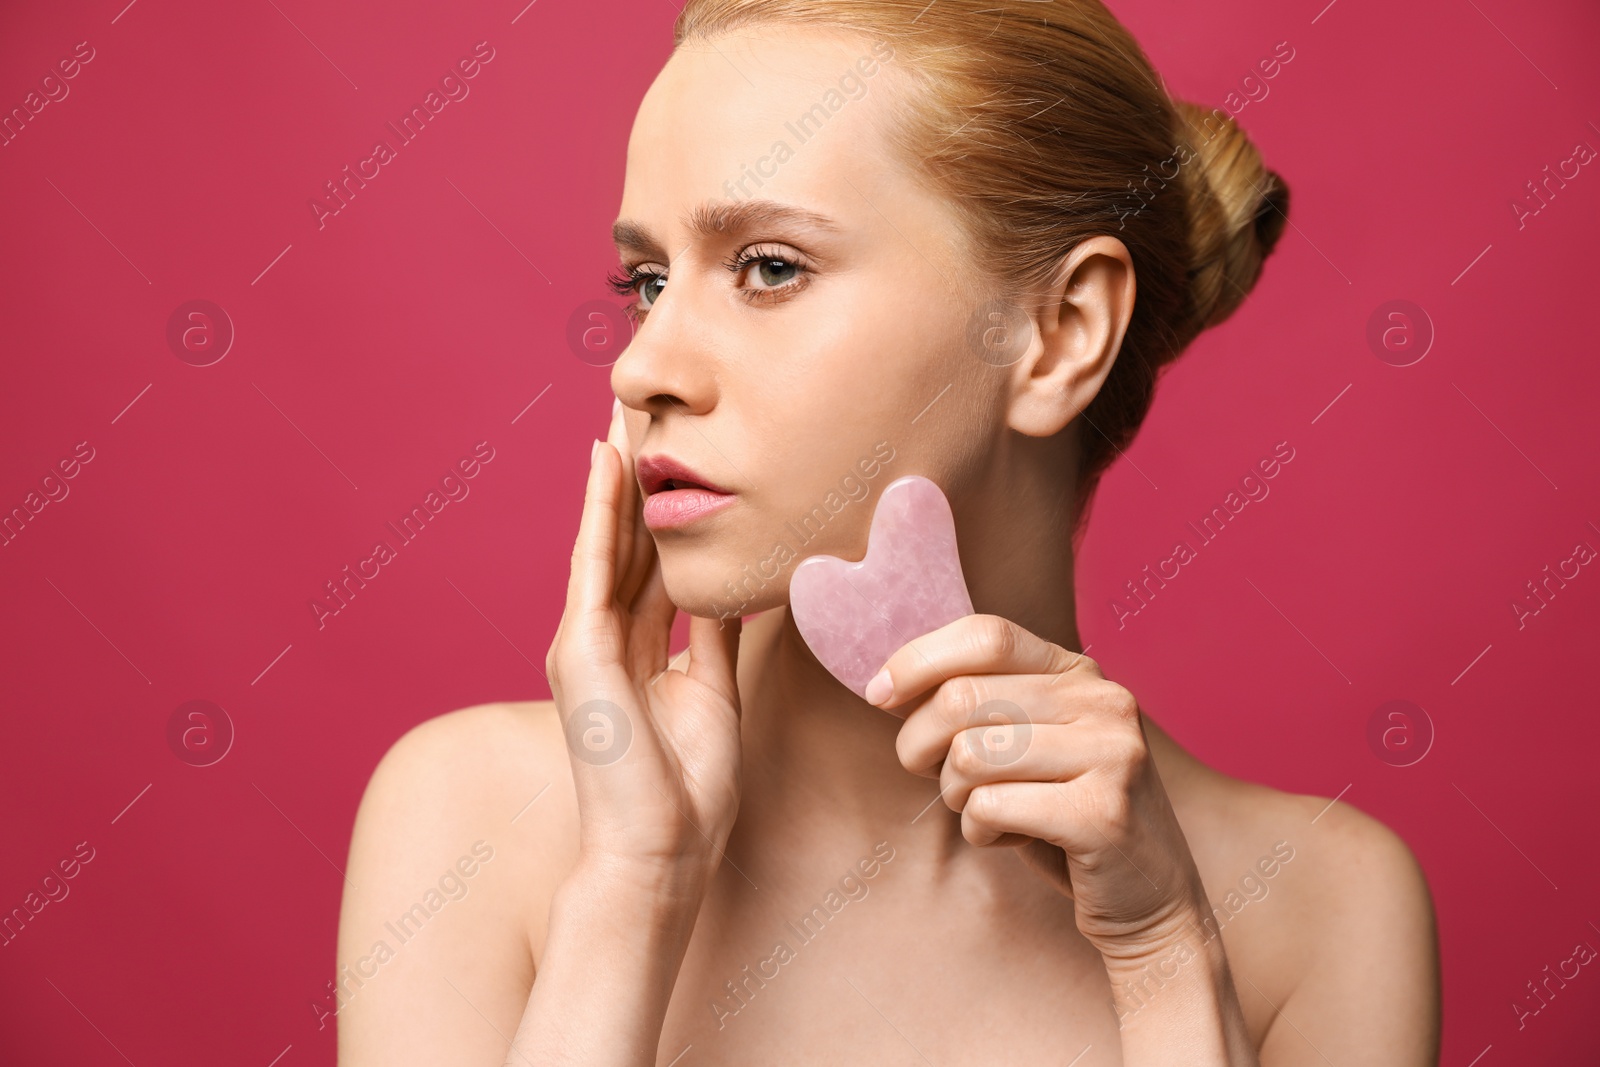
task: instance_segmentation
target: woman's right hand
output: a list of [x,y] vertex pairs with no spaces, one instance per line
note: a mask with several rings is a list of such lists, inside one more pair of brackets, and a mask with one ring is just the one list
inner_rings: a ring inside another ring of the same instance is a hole
[[653,538],[642,523],[638,487],[619,405],[605,443],[596,441],[572,563],[564,612],[545,662],[554,700],[565,729],[578,807],[580,840],[577,863],[551,897],[545,946],[520,1024],[504,1062],[509,1067],[528,1063],[643,1066],[655,1063],[668,1004],[705,895],[733,823],[739,802],[740,706],[735,676],[740,622],[691,617],[689,663],[683,670],[668,668],[668,643],[676,608],[667,595]]
[[740,703],[735,674],[741,621],[691,617],[688,668],[668,669],[668,644],[676,607],[667,595],[653,537],[642,522],[640,496],[620,403],[616,404],[606,442],[596,442],[574,551],[564,612],[545,661],[553,697],[565,728],[579,810],[580,834],[579,871],[619,873],[628,879],[661,877],[702,890],[719,862],[740,802]]

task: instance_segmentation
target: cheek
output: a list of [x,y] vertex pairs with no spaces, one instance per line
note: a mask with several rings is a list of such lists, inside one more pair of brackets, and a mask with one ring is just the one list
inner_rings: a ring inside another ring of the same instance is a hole
[[773,375],[769,403],[783,405],[782,419],[811,439],[842,439],[847,447],[863,439],[869,442],[904,430],[946,386],[957,380],[965,369],[960,317],[950,302],[939,302],[931,292],[884,291],[864,283],[852,286],[847,299],[826,302],[826,312],[796,336],[781,338],[782,369]]
[[820,294],[818,314],[756,317],[719,372],[721,406],[712,442],[750,487],[717,536],[664,545],[663,573],[670,596],[685,610],[708,617],[734,610],[745,615],[786,602],[789,576],[800,559],[819,553],[861,559],[878,493],[895,478],[915,472],[954,484],[977,445],[970,438],[984,420],[997,370],[964,352],[959,309],[924,292],[882,294],[862,280]]

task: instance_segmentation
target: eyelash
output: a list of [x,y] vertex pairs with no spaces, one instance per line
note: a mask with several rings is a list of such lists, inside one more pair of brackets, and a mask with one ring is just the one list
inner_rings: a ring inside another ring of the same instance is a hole
[[[802,258],[763,250],[761,246],[747,246],[721,264],[737,278],[752,265],[769,262],[778,262],[797,268],[797,279],[769,289],[742,289],[748,302],[770,304],[789,297],[807,285],[810,268]],[[622,296],[636,295],[640,284],[663,276],[661,272],[641,269],[637,266],[625,266],[607,275],[606,282],[611,289]],[[643,308],[637,299],[623,309],[634,322],[642,320],[648,313],[648,308]]]

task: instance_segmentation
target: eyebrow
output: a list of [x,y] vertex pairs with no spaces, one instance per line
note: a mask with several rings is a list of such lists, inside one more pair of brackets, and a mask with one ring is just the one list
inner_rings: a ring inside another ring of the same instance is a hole
[[[808,227],[830,234],[842,232],[842,227],[830,218],[809,210],[771,200],[746,200],[734,203],[708,202],[690,211],[684,218],[685,226],[695,238],[706,240],[737,236],[760,228],[786,225]],[[618,249],[665,257],[667,253],[644,223],[620,218],[613,226],[613,239]]]

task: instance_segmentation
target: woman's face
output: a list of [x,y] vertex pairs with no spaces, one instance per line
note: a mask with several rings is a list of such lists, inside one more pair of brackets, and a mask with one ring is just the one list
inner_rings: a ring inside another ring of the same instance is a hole
[[669,595],[682,610],[705,617],[745,615],[787,602],[788,576],[798,560],[820,551],[860,559],[877,494],[895,478],[914,473],[932,478],[954,500],[984,472],[994,436],[1002,430],[1005,372],[983,359],[968,341],[974,308],[955,218],[883,145],[898,73],[888,44],[815,30],[760,28],[677,50],[649,90],[632,129],[618,233],[621,262],[635,272],[641,323],[611,374],[635,457],[669,456],[734,499],[680,526],[652,525]]

